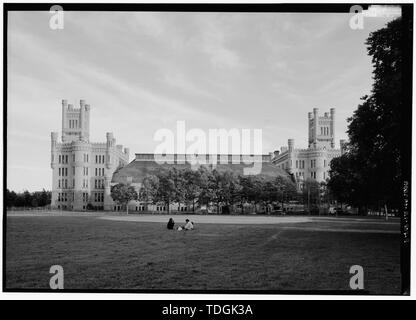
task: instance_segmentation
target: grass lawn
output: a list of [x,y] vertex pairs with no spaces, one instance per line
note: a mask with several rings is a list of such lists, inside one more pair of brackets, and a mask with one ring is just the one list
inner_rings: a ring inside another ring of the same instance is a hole
[[[197,228],[190,232],[167,231],[165,223],[112,221],[90,217],[77,216],[47,217],[18,217],[8,216],[7,220],[6,273],[5,289],[49,289],[49,267],[56,264],[63,266],[65,289],[179,290],[349,290],[350,266],[358,264],[364,268],[365,275],[364,286],[372,294],[400,294],[400,234],[351,232],[342,229],[360,229],[360,223],[339,223],[331,221],[316,221],[308,223],[265,225],[198,224]],[[399,229],[398,225],[379,225],[366,224],[362,229]],[[341,232],[334,232],[334,228]]]

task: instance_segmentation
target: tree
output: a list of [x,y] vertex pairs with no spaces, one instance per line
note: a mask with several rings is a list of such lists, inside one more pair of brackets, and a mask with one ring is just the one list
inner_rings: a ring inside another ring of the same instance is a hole
[[121,205],[126,206],[126,211],[128,215],[128,203],[132,200],[136,200],[138,199],[138,195],[136,191],[133,186],[129,186],[125,184],[121,183],[118,184],[111,187],[111,195],[112,199]]
[[228,188],[229,186],[228,198],[228,202],[230,206],[231,210],[233,210],[236,203],[241,202],[242,194],[242,187],[240,183],[240,181],[236,175],[231,172],[229,179]]
[[175,199],[176,195],[174,176],[174,174],[171,169],[161,169],[156,175],[158,180],[157,191],[154,196],[153,201],[154,203],[163,202],[167,207],[167,212],[170,213],[170,203]]
[[184,173],[188,170],[178,170],[178,169],[174,167],[170,169],[169,170],[169,174],[173,182],[173,189],[172,198],[177,204],[178,202],[178,211],[180,211],[180,208],[182,202],[183,204],[186,200],[186,189],[187,181],[185,180]]
[[203,186],[202,185],[202,180],[201,170],[191,170],[188,169],[183,173],[183,177],[185,182],[184,187],[184,197],[186,202],[188,203],[192,203],[192,211],[195,212],[195,204],[200,196],[201,195]]
[[141,185],[139,192],[138,198],[139,200],[144,202],[146,207],[146,211],[148,211],[148,205],[149,203],[153,203],[154,199],[156,199],[159,185],[159,181],[156,175],[147,174],[144,178]]
[[10,189],[6,189],[6,206],[8,207],[12,207],[16,206],[17,194],[13,191],[8,190]]
[[308,213],[310,214],[318,209],[319,200],[320,194],[320,186],[319,184],[316,180],[309,178],[305,180],[303,191],[303,198],[304,204],[306,204],[308,209]]
[[374,83],[371,94],[362,98],[362,102],[349,120],[347,133],[349,137],[348,152],[339,159],[331,161],[331,169],[329,187],[337,199],[361,207],[382,205],[398,208],[401,202],[401,188],[403,181],[401,163],[402,156],[401,149],[401,121],[404,117],[405,108],[403,104],[402,93],[402,22],[400,18],[388,23],[386,27],[371,33],[366,42],[368,54],[372,57]]
[[218,170],[214,169],[208,177],[208,190],[207,195],[209,195],[211,201],[215,203],[217,208],[217,212],[219,215],[220,211],[220,205],[223,200],[224,196],[224,192],[226,191],[224,188],[224,178],[223,176]]
[[254,189],[254,181],[253,176],[249,175],[251,176],[239,176],[239,185],[241,186],[240,193],[240,203],[242,210],[243,215],[244,213],[244,203],[251,201],[254,197],[255,190]]
[[198,186],[200,190],[198,197],[198,202],[200,206],[205,204],[208,208],[210,202],[212,201],[213,197],[210,181],[212,180],[211,175],[212,177],[212,171],[208,170],[206,167],[202,166],[198,169],[199,175]]

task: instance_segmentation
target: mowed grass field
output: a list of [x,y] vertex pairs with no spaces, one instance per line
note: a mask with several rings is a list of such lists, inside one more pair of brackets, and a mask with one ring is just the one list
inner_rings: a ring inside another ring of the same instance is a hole
[[[107,289],[128,290],[185,290],[349,290],[350,266],[361,265],[364,269],[364,285],[369,294],[400,294],[400,246],[399,223],[367,222],[363,223],[346,219],[316,219],[311,222],[253,225],[198,223],[198,215],[191,218],[196,222],[196,229],[188,232],[168,231],[165,223],[112,221],[86,215],[82,216],[7,216],[5,289],[49,289],[49,270],[52,265],[61,265],[64,269],[64,289],[103,290]],[[378,230],[376,234],[365,230]]]

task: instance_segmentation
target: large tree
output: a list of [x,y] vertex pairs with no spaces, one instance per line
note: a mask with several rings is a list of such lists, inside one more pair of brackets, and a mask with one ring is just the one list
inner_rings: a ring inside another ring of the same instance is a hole
[[333,194],[340,200],[359,207],[374,206],[380,204],[397,208],[399,204],[402,180],[401,159],[401,140],[400,121],[403,117],[404,108],[402,100],[402,31],[401,18],[391,22],[384,28],[370,34],[366,42],[368,54],[372,57],[374,82],[371,94],[362,98],[362,102],[351,118],[347,119],[349,123],[347,132],[349,137],[348,150],[340,159],[332,160],[329,186]]
[[111,187],[111,195],[112,199],[121,205],[125,206],[127,214],[128,214],[128,203],[132,200],[136,200],[138,199],[138,195],[136,191],[133,186],[129,186],[125,184],[120,183]]
[[148,210],[148,204],[150,203],[154,203],[154,201],[157,197],[157,194],[159,186],[159,180],[157,176],[151,174],[147,174],[144,178],[141,185],[139,192],[138,197],[139,200],[145,203],[145,208],[147,212]]

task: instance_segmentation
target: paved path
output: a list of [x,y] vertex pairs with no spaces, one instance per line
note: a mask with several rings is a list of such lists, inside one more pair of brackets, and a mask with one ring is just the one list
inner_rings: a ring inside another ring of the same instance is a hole
[[140,215],[118,216],[103,216],[99,218],[107,220],[140,222],[156,222],[167,223],[167,222],[171,216],[177,224],[184,223],[186,219],[189,219],[196,224],[204,223],[225,224],[270,224],[293,223],[303,223],[312,221],[307,217],[293,217],[271,216],[235,216],[213,215],[173,215]]

